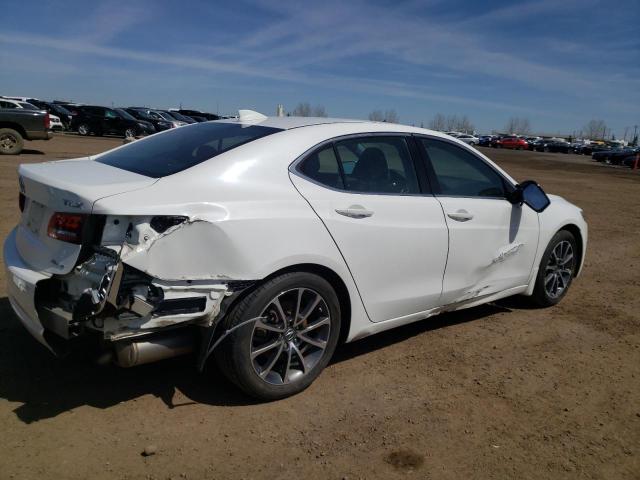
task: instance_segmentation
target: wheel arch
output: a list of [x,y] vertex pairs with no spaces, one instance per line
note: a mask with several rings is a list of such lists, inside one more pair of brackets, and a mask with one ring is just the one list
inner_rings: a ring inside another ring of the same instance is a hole
[[574,277],[578,276],[582,268],[584,255],[584,239],[580,228],[576,225],[571,223],[565,225],[558,230],[558,232],[563,231],[567,231],[572,234],[576,241],[578,260],[576,263],[578,266],[574,273]]
[[6,128],[14,130],[20,134],[25,140],[27,136],[26,132],[22,125],[18,124],[19,123],[7,122],[0,122],[0,128]]
[[336,292],[339,301],[341,313],[341,320],[339,342],[344,343],[350,333],[352,312],[351,299],[348,288],[340,275],[330,268],[323,265],[312,263],[301,263],[287,266],[275,271],[258,281],[238,295],[228,307],[225,311],[230,311],[236,304],[244,298],[252,291],[260,285],[274,278],[283,274],[295,272],[305,272],[315,274],[323,278],[330,283]]

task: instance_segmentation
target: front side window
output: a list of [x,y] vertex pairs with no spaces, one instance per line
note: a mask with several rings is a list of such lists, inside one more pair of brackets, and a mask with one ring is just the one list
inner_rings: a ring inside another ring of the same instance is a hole
[[13,108],[14,109],[18,107],[13,103],[5,101],[0,101],[0,108],[4,108],[9,109]]
[[450,196],[481,197],[505,197],[505,187],[501,176],[482,160],[470,152],[460,147],[444,141],[432,139],[421,139],[434,173],[437,185],[435,191],[441,195]]
[[259,126],[251,126],[234,123],[203,123],[182,128],[172,129],[160,135],[154,135],[142,141],[134,142],[100,156],[96,161],[132,172],[154,178],[160,178],[180,172],[239,146],[271,134],[281,131],[281,129]]

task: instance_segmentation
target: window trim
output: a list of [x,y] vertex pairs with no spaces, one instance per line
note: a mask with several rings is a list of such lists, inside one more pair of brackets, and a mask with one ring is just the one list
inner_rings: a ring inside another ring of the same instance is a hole
[[[433,197],[426,173],[423,166],[421,157],[420,148],[416,143],[411,133],[405,132],[365,132],[361,133],[347,134],[334,137],[324,140],[310,148],[293,160],[288,169],[290,173],[321,187],[333,191],[355,195],[370,195],[408,197]],[[421,192],[413,193],[371,192],[359,192],[332,187],[322,183],[306,175],[301,169],[301,165],[312,155],[331,145],[333,149],[338,165],[343,184],[344,186],[344,169],[337,150],[336,143],[345,140],[370,137],[403,137],[407,144],[410,160],[417,178],[418,187]]]
[[[480,156],[469,147],[461,146],[456,142],[441,137],[423,134],[415,134],[411,135],[416,139],[417,144],[427,171],[427,174],[434,196],[444,198],[467,198],[497,200],[508,200],[508,195],[515,190],[515,185],[492,165],[488,163],[485,159]],[[437,176],[432,164],[426,148],[420,140],[422,139],[439,141],[447,143],[464,150],[480,161],[492,171],[501,179],[506,194],[502,196],[483,196],[453,195],[440,193],[441,190]]]

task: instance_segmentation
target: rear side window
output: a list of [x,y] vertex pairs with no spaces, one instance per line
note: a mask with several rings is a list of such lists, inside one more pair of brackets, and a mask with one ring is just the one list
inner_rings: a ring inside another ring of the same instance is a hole
[[326,146],[307,157],[298,169],[306,176],[326,186],[358,193],[385,194],[415,194],[420,192],[416,174],[405,138],[400,136],[384,137],[383,136],[353,138],[337,142],[333,145]]
[[376,136],[350,139],[337,142],[336,147],[342,165],[346,189],[350,191],[368,193],[387,193],[410,194],[419,193],[418,181],[405,138],[399,136],[381,137]]
[[96,161],[105,164],[150,177],[159,178],[183,171],[241,145],[280,131],[282,129],[258,126],[250,126],[233,123],[203,123],[169,130],[165,133],[154,135],[142,141],[135,142],[101,156]]
[[501,176],[482,160],[464,149],[448,142],[430,139],[421,139],[436,177],[440,195],[451,196],[484,197],[503,197],[505,193],[504,184]]
[[332,144],[312,154],[303,162],[300,169],[303,174],[321,184],[334,188],[343,189],[344,185],[342,177],[340,173],[337,157],[335,155]]

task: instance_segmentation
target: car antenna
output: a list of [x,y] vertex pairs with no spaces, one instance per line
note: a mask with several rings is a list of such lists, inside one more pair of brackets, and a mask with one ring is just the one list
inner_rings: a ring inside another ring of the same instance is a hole
[[251,110],[246,110],[240,109],[242,110],[238,110],[238,117],[240,122],[260,122],[267,119],[268,117],[258,112]]

